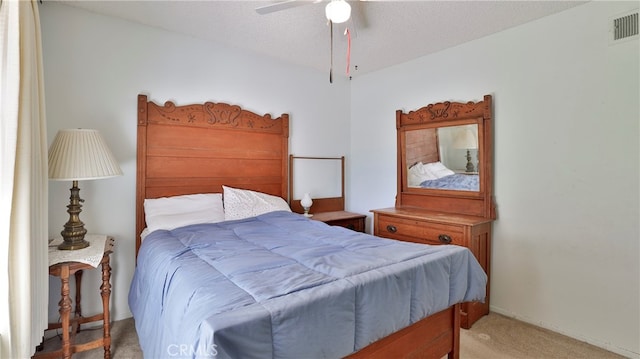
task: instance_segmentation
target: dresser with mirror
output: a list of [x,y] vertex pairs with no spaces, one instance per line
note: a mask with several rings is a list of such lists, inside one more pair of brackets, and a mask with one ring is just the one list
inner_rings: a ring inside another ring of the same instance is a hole
[[[491,225],[496,216],[493,196],[492,159],[492,95],[485,95],[481,102],[442,102],[428,105],[411,112],[396,111],[397,145],[397,191],[395,207],[372,210],[374,217],[374,235],[406,241],[430,244],[453,244],[470,248],[490,279]],[[487,282],[487,298],[484,303],[476,302],[462,304],[461,327],[468,329],[480,318],[489,312],[489,297],[490,281]]]

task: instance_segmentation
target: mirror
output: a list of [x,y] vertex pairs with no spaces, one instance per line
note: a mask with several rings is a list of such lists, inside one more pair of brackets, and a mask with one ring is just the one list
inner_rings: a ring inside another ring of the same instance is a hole
[[465,125],[434,127],[405,131],[405,146],[407,173],[407,187],[473,191],[479,191],[479,170],[480,166],[478,152],[478,124],[467,124]]
[[435,211],[493,218],[494,212],[492,188],[492,95],[485,95],[482,101],[474,102],[442,102],[430,104],[413,111],[396,110],[397,145],[398,157],[396,207],[415,207]]

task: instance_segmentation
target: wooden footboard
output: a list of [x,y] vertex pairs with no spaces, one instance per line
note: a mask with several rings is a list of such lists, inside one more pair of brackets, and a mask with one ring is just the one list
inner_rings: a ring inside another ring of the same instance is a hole
[[412,325],[375,342],[346,358],[353,359],[364,359],[411,358],[428,358],[439,359],[446,355],[451,359],[459,359],[460,337],[460,305],[458,304],[432,315]]

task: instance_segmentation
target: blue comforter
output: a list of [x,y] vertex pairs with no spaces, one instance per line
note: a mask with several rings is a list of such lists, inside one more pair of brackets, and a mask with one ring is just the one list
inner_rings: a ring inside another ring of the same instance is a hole
[[421,183],[420,187],[426,188],[443,189],[451,189],[460,190],[475,191],[479,191],[479,176],[476,174],[457,174],[450,175],[433,180],[426,180]]
[[485,299],[486,275],[470,251],[460,246],[431,246],[385,239],[325,224],[290,212],[278,211],[243,220],[187,226],[170,231],[159,230],[148,235],[140,248],[137,265],[129,295],[129,303],[145,358],[339,358],[354,352],[387,335],[456,303]]

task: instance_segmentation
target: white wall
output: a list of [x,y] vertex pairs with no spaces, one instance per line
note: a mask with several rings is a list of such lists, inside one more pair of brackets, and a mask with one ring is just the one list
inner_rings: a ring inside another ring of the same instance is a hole
[[[149,27],[95,14],[53,2],[45,2],[40,7],[43,41],[48,137],[51,142],[59,129],[79,127],[99,129],[122,167],[125,176],[111,179],[80,182],[81,196],[85,200],[81,217],[89,232],[114,235],[117,241],[115,253],[112,258],[112,316],[114,320],[130,317],[127,296],[134,268],[134,235],[137,96],[141,92],[160,104],[170,99],[179,105],[209,101],[230,103],[258,113],[271,113],[274,117],[287,112],[290,116],[290,152],[297,155],[316,156],[345,156],[349,149],[349,101],[348,80],[337,78],[329,85],[327,74],[289,66],[270,59],[260,58],[215,44]],[[50,185],[49,218],[51,236],[58,235],[68,218],[66,211],[71,183],[51,181]],[[85,273],[83,284],[83,309],[86,314],[94,314],[100,308],[98,291],[99,279],[97,270]],[[60,284],[57,280],[50,280],[50,320],[57,320]]]
[[638,7],[638,2],[591,2],[552,16],[401,65],[356,78],[352,82],[351,122],[352,126],[349,209],[366,214],[370,209],[393,206],[396,192],[396,156],[395,109],[414,110],[432,102],[480,100],[485,93],[494,95],[494,171],[498,218],[494,225],[491,276],[491,310],[560,332],[633,358],[640,358],[639,237],[639,169],[639,39],[611,46],[608,41],[608,24],[612,16]]

